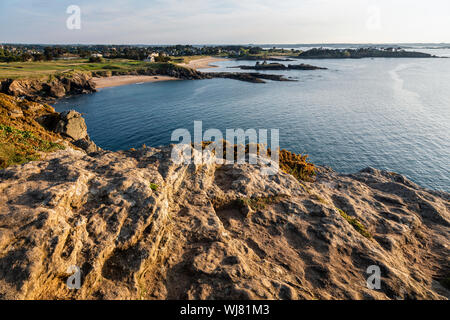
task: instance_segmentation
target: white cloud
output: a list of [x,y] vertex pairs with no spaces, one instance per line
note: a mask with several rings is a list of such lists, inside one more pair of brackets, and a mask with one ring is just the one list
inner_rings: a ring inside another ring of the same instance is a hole
[[[179,0],[127,1],[111,0],[89,1],[85,0],[63,1],[56,3],[52,1],[32,1],[33,6],[18,6],[11,0],[4,0],[1,14],[0,31],[6,23],[10,31],[5,38],[9,41],[67,43],[158,43],[162,44],[177,43],[309,43],[332,42],[450,42],[450,18],[450,0],[430,0],[426,2],[418,0],[342,0],[338,1],[332,0],[195,0],[183,1]],[[82,10],[82,30],[76,32],[65,29],[65,3],[78,2]],[[368,28],[368,22],[373,17],[370,8],[376,8],[379,20],[376,28]],[[13,28],[18,22],[17,16],[26,17],[19,27]],[[5,14],[5,10],[11,10],[11,14]]]

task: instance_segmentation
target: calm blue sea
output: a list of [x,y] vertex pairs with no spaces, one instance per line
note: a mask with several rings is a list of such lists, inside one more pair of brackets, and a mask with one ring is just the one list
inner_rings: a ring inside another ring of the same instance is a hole
[[[420,185],[434,189],[450,191],[450,59],[362,59],[358,60],[314,60],[290,62],[295,63],[305,62],[329,68],[328,70],[306,71],[287,71],[282,73],[298,82],[268,82],[264,84],[256,84],[224,79],[189,81],[175,81],[138,84],[103,89],[96,93],[63,99],[54,106],[57,111],[74,109],[84,114],[91,138],[102,148],[112,150],[169,144],[172,131],[178,128],[186,128],[192,131],[194,120],[202,120],[204,129],[217,128],[225,132],[225,128],[279,128],[281,147],[296,152],[309,154],[315,164],[327,165],[340,172],[348,173],[357,171],[367,166],[394,171],[405,175]],[[255,64],[249,61],[227,61],[214,63],[220,67],[207,71],[230,71],[229,67],[241,64]],[[450,56],[450,50],[425,50],[434,54]]]

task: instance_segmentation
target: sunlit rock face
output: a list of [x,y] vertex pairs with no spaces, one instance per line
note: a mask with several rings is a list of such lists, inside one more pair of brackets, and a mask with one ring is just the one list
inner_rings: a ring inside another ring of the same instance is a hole
[[[344,175],[319,167],[314,181],[304,183],[281,171],[271,176],[262,174],[262,163],[216,165],[213,154],[205,154],[203,164],[175,164],[172,160],[172,146],[159,149],[149,148],[118,152],[99,151],[90,155],[71,148],[47,154],[42,160],[0,170],[0,297],[4,299],[321,299],[445,299],[450,296],[442,281],[449,275],[450,197],[448,193],[430,191],[416,185],[400,175],[369,168],[355,174]],[[379,289],[370,289],[367,284],[369,266],[378,266],[381,276]],[[80,269],[80,289],[70,289],[66,282],[72,276],[71,265]]]

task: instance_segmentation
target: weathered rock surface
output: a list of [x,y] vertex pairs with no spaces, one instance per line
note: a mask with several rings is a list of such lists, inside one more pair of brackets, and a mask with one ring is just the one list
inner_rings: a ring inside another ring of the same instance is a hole
[[74,145],[79,147],[89,153],[94,152],[100,150],[96,145],[90,138],[87,131],[87,127],[84,119],[81,114],[74,110],[70,110],[61,113],[57,122],[54,131],[61,134],[66,137],[69,138]]
[[57,133],[61,133],[75,140],[84,139],[87,135],[87,127],[84,120],[81,115],[77,112],[73,110],[69,110],[61,113],[60,115],[60,119],[57,124],[55,130]]
[[266,83],[263,79],[275,81],[296,81],[284,77],[283,75],[267,74],[253,72],[249,73],[243,72],[209,72],[204,74],[211,78],[224,78],[237,80],[246,82],[257,83]]
[[163,63],[157,68],[142,68],[134,70],[124,70],[102,71],[95,71],[91,73],[95,77],[107,77],[111,76],[132,75],[164,75],[186,80],[196,80],[208,78],[206,75],[201,72],[197,71],[193,69],[180,66],[170,63]]
[[[70,149],[49,154],[47,159],[0,171],[0,297],[4,299],[181,299],[438,299],[450,298],[449,292],[438,281],[449,274],[450,194],[422,189],[402,176],[369,168],[353,175],[342,175],[326,169],[321,169],[315,182],[300,182],[290,175],[281,172],[269,177],[261,175],[261,165],[218,165],[206,161],[203,165],[174,164],[170,159],[171,147],[159,149],[147,148],[135,151],[111,152],[102,151],[93,156]],[[366,268],[375,264],[381,268],[381,290],[371,290],[366,287]],[[81,268],[81,289],[72,291],[65,285],[72,265]],[[342,211],[363,224],[371,236],[364,236],[344,218]]]
[[89,74],[83,73],[72,73],[67,75],[63,74],[55,76],[52,80],[29,80],[25,79],[21,80],[8,80],[2,81],[0,88],[0,92],[17,97],[23,97],[29,100],[36,101],[43,101],[54,100],[69,95],[81,94],[95,92],[95,84]]
[[49,141],[75,146],[84,150],[88,153],[95,152],[100,150],[93,141],[89,137],[85,121],[81,114],[73,110],[60,113],[56,112],[51,106],[35,102],[28,101],[24,99],[7,95],[0,93],[0,124],[8,126],[12,128],[24,130],[31,134]]

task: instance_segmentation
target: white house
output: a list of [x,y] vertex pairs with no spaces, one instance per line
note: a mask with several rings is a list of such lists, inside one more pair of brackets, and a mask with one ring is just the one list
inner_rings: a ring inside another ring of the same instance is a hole
[[156,53],[150,53],[152,54],[148,55],[146,59],[143,60],[146,62],[155,62],[155,58],[160,54]]

